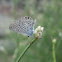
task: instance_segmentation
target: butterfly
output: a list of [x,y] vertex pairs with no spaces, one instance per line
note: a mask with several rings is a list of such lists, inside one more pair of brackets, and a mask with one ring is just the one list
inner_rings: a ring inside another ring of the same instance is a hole
[[31,17],[26,16],[24,17],[22,17],[12,23],[9,27],[9,29],[15,32],[25,35],[29,37],[30,36],[34,33],[34,27],[36,22],[36,18],[34,21]]

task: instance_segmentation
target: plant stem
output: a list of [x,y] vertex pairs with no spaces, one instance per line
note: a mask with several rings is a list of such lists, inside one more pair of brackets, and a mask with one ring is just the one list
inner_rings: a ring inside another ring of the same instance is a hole
[[19,62],[22,57],[23,57],[26,52],[31,46],[38,38],[37,37],[27,46],[19,57],[16,61],[17,62]]
[[13,6],[13,14],[15,21],[16,19],[16,15],[17,17],[16,12],[16,8],[17,4],[16,6],[17,0],[13,0],[14,5]]
[[53,61],[56,62],[55,50],[55,43],[53,43],[52,52],[53,50],[52,54],[53,52]]

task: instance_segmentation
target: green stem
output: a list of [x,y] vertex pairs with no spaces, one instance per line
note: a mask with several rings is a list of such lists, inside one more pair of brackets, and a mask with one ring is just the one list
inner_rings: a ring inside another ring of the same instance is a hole
[[17,17],[16,12],[16,8],[17,4],[16,6],[17,0],[13,0],[14,5],[13,6],[13,14],[15,21],[16,19],[16,15]]
[[17,62],[19,62],[26,52],[31,46],[38,38],[37,37],[27,46],[19,57],[16,61]]
[[53,43],[53,48],[52,46],[53,52],[52,51],[53,54],[53,61],[56,62],[55,50],[55,43]]

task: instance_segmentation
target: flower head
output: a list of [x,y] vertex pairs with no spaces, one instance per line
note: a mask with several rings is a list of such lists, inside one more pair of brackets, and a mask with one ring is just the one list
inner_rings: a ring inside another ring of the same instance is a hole
[[38,26],[34,31],[35,38],[36,37],[41,38],[44,27]]
[[55,38],[51,41],[54,43],[56,43],[56,39]]

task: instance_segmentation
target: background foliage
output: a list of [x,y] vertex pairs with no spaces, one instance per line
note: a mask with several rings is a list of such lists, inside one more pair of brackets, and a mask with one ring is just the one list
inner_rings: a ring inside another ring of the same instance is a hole
[[[61,46],[62,42],[62,1],[60,0],[55,1],[57,0],[13,0],[13,9],[12,13],[13,11],[12,15],[13,19],[16,19],[22,16],[28,16],[32,17],[32,18],[37,20],[36,23],[35,28],[40,25],[44,27],[44,31],[43,34],[42,39],[40,39],[30,47],[30,48],[23,57],[20,61],[21,62],[53,62],[52,53],[52,41],[55,37],[56,41],[55,47],[56,55],[56,61],[58,62],[62,62],[62,47],[61,49],[62,45]],[[26,36],[18,34],[19,33],[15,33],[11,31],[6,37],[5,39],[4,37],[4,41],[2,45],[5,49],[2,53],[2,51],[0,51],[0,62],[15,62],[16,60],[25,48],[34,38],[34,36],[33,36],[29,38],[26,37]]]

